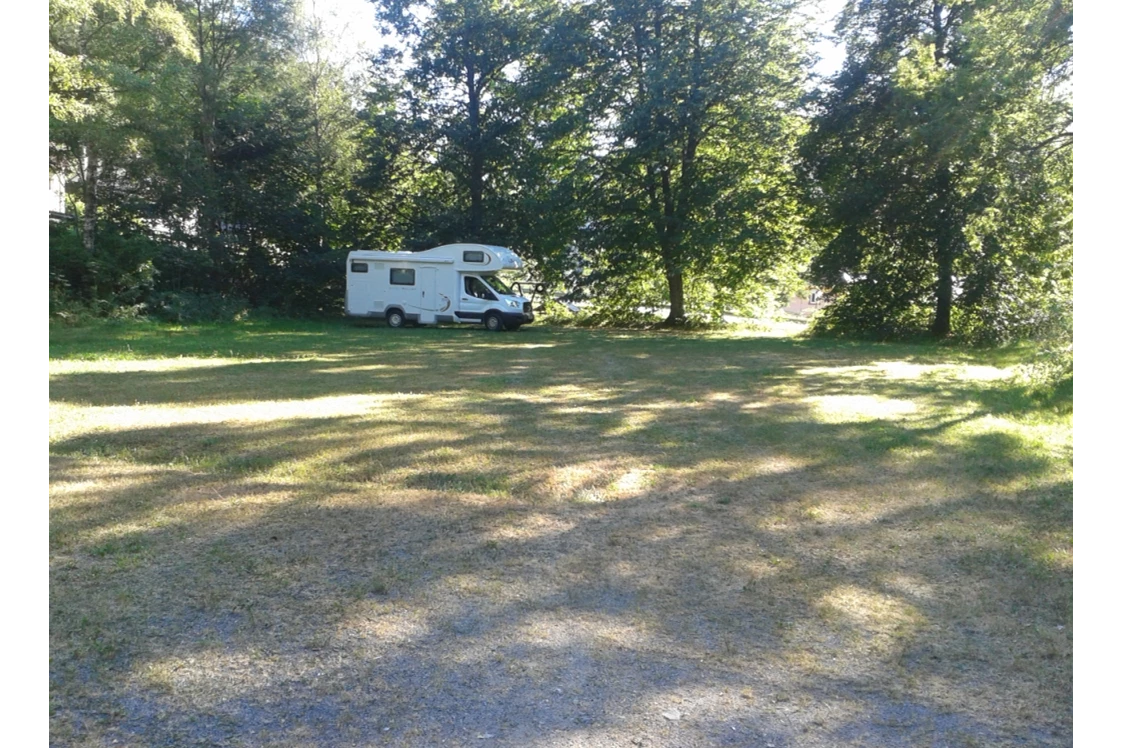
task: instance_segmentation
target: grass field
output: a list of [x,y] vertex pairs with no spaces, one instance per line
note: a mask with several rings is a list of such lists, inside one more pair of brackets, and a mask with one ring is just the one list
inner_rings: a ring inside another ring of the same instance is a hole
[[54,745],[427,745],[608,746],[1067,745],[1072,743],[1072,417],[1035,406],[1012,379],[1020,353],[814,341],[733,333],[656,333],[534,328],[498,335],[472,329],[405,329],[312,323],[183,328],[136,325],[52,330],[50,372],[51,739]]

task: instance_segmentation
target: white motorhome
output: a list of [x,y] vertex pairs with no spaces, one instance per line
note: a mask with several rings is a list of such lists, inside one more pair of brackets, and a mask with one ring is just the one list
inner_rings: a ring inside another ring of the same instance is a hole
[[351,251],[347,259],[346,313],[351,316],[385,319],[390,327],[401,327],[407,323],[432,324],[451,322],[482,323],[489,331],[514,330],[534,320],[530,301],[512,290],[500,277],[499,272],[524,269],[523,261],[508,248],[478,244],[451,244],[420,252]]

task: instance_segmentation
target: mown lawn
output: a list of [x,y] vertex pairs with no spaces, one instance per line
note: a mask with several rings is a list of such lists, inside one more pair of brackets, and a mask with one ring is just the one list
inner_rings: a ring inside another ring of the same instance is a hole
[[464,328],[393,330],[340,323],[180,327],[133,325],[52,330],[50,372],[51,737],[54,745],[508,745],[512,746],[723,745],[1066,745],[1072,742],[1072,417],[1035,406],[1013,377],[1020,353],[758,337],[735,333],[653,333],[534,328],[499,335]]

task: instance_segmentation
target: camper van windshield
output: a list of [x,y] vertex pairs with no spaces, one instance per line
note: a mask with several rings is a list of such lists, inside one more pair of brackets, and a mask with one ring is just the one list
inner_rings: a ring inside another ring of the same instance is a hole
[[493,289],[503,295],[515,295],[513,290],[496,275],[484,275],[482,277],[488,284]]

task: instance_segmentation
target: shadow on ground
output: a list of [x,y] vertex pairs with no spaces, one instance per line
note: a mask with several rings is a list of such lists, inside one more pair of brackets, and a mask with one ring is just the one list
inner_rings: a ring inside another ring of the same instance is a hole
[[1071,743],[1071,444],[1007,419],[1013,400],[998,377],[967,376],[932,352],[763,340],[715,340],[574,331],[500,337],[417,333],[382,346],[379,330],[364,348],[327,346],[303,360],[200,361],[174,369],[69,370],[52,376],[51,401],[61,414],[51,445],[51,742],[60,745],[605,745],[1059,745]]

